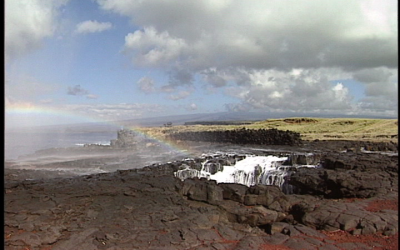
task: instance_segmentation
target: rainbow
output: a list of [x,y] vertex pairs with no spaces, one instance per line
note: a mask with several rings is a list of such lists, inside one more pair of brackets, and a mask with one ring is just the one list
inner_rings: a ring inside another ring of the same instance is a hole
[[85,116],[65,110],[43,106],[34,105],[27,103],[24,104],[12,105],[6,105],[5,112],[5,118],[7,121],[7,117],[19,116],[32,117],[50,117],[50,119],[56,119],[66,121],[76,121],[73,123],[81,123],[90,122],[97,123],[119,127],[133,131],[137,135],[149,139],[156,141],[164,147],[169,150],[174,151],[178,151],[190,155],[196,154],[188,148],[187,148],[175,142],[146,133],[144,129],[140,127],[136,126],[124,126],[121,122],[115,121],[109,121],[100,119],[97,117],[91,117]]
[[193,155],[196,153],[193,151],[189,149],[191,148],[186,148],[182,145],[177,143],[174,141],[159,137],[151,135],[142,131],[144,129],[136,126],[127,126],[129,127],[124,127],[124,128],[132,131],[137,135],[150,139],[157,141],[159,143],[165,147],[169,150],[174,151],[178,151],[182,153],[186,153],[185,152],[189,155]]
[[6,103],[5,110],[5,115],[14,116],[25,116],[29,117],[36,116],[44,117],[45,116],[51,116],[54,118],[61,118],[62,121],[68,121],[68,119],[75,121],[88,122],[92,122],[90,121],[96,122],[95,118],[85,116],[66,110],[60,108],[56,108],[43,106],[34,105],[29,103],[22,103],[15,105],[7,105]]

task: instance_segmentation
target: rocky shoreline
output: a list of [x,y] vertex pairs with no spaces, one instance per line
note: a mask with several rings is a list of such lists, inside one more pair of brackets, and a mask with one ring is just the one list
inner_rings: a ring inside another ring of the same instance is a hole
[[[322,168],[314,169],[300,168],[291,175],[290,183],[299,189],[295,194],[285,194],[276,186],[257,185],[249,187],[239,184],[217,183],[211,180],[196,178],[181,180],[173,174],[188,162],[183,160],[106,173],[78,176],[58,175],[43,171],[16,169],[11,166],[5,168],[5,249],[64,249],[267,249],[398,249],[398,172],[397,143],[378,143],[335,141],[304,142],[301,149],[297,146],[287,146],[284,153],[296,151],[318,152]],[[81,160],[74,164],[82,164]]]

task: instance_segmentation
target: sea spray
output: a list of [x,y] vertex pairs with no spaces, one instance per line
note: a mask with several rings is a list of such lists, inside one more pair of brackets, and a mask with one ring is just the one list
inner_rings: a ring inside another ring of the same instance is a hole
[[248,155],[240,157],[240,156],[215,154],[212,156],[206,156],[201,166],[201,169],[195,169],[186,164],[182,165],[180,170],[175,172],[175,176],[183,180],[189,178],[205,178],[209,180],[214,180],[218,183],[236,183],[245,185],[250,187],[258,184],[279,186],[285,193],[292,193],[292,188],[289,184],[290,173],[299,167],[318,167],[315,165],[283,165],[290,162],[290,157],[284,156],[274,156],[270,155],[266,156],[262,156]]

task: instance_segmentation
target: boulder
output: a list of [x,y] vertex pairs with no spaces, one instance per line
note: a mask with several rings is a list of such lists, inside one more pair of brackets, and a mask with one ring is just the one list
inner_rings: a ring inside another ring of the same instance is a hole
[[268,224],[275,222],[278,218],[278,212],[271,210],[268,209],[263,206],[255,206],[247,210],[245,214],[239,215],[239,222],[249,224],[249,225],[254,227],[256,226],[260,226]]
[[279,187],[271,185],[257,185],[249,188],[244,198],[244,205],[261,205],[265,207],[279,212],[283,212],[288,211],[290,205],[286,196],[280,189]]
[[332,154],[325,157],[321,168],[316,169],[302,168],[297,169],[290,177],[289,184],[295,187],[296,193],[303,194],[322,195],[326,198],[350,198],[354,197],[361,198],[365,198],[372,197],[380,193],[388,193],[397,188],[398,178],[398,159],[390,155],[378,154]]
[[207,202],[211,204],[215,204],[223,200],[223,189],[216,184],[214,180],[209,181],[203,178],[200,179],[196,178],[191,179],[186,179],[183,184],[179,191],[181,194],[188,197],[188,199],[199,201]]
[[218,184],[223,190],[223,199],[225,200],[229,200],[236,201],[242,203],[244,202],[244,198],[246,193],[248,189],[248,187],[244,185],[240,184],[232,183],[222,183]]

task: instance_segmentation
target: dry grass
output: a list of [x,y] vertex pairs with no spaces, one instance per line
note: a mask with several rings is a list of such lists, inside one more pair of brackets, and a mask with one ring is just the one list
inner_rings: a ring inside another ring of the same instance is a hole
[[242,125],[183,125],[167,127],[147,128],[139,128],[142,132],[163,140],[167,134],[176,132],[191,131],[201,131],[228,130],[244,128],[251,129],[269,129],[273,128],[286,131],[288,130],[300,133],[303,140],[313,140],[317,139],[324,140],[349,140],[372,141],[378,141],[387,142],[392,141],[397,142],[398,128],[398,119],[370,119],[348,118],[286,118],[282,119],[269,119],[264,121],[254,122],[250,124]]

